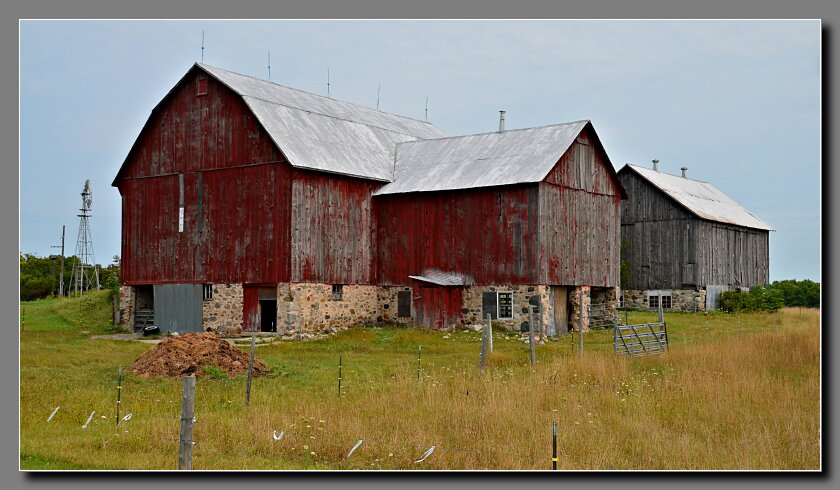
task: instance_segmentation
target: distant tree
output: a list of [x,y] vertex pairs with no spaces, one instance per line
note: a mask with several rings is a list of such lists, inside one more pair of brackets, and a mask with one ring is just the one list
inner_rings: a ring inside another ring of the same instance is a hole
[[620,285],[622,290],[629,288],[630,278],[630,265],[629,260],[625,259],[626,251],[630,243],[626,240],[621,240],[620,247]]

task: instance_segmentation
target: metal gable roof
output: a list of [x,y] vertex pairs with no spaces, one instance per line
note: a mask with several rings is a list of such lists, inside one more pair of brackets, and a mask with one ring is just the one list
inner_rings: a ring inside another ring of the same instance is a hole
[[384,181],[393,180],[395,144],[420,138],[439,138],[447,135],[427,122],[386,113],[378,110],[309,93],[203,64],[196,65],[240,95],[293,166]]
[[775,231],[772,227],[754,215],[709,183],[661,172],[628,163],[625,167],[631,169],[692,213],[701,218],[713,221],[769,231]]
[[377,191],[375,195],[415,192],[449,190],[538,182],[542,180],[572,144],[589,121],[584,120],[564,124],[455,137],[409,141],[397,145],[394,180]]

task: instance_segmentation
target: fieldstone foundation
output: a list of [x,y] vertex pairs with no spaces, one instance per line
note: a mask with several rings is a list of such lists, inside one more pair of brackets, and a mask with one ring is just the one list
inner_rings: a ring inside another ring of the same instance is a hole
[[377,289],[377,301],[379,313],[375,321],[386,323],[396,323],[404,325],[411,325],[413,321],[412,316],[402,317],[398,316],[398,295],[400,291],[407,291],[413,295],[411,286],[379,286]]
[[678,289],[671,290],[626,290],[623,293],[625,306],[628,308],[643,309],[649,309],[648,298],[650,294],[654,295],[659,291],[664,295],[670,294],[671,298],[671,307],[664,310],[675,311],[704,311],[706,303],[706,293],[705,289],[692,290]]
[[121,323],[122,327],[132,333],[134,329],[134,322],[135,300],[134,288],[131,286],[124,285],[120,287],[119,295],[120,305],[119,304]]
[[242,328],[244,323],[243,318],[243,305],[244,301],[243,288],[242,284],[212,284],[212,299],[203,301],[202,309],[203,327],[205,331],[209,331],[224,332],[229,329]]
[[379,304],[378,287],[370,285],[343,285],[342,298],[334,301],[331,284],[294,283],[278,285],[278,333],[286,334],[303,331],[311,332],[333,328],[342,328],[367,323],[375,323],[380,315]]
[[590,290],[590,286],[569,287],[570,323],[570,331],[581,331],[581,316],[582,318],[582,329],[584,332],[589,330],[589,324],[588,309],[591,303]]
[[523,285],[497,285],[493,286],[473,286],[465,287],[463,294],[462,321],[465,325],[476,325],[486,323],[486,316],[483,311],[482,297],[484,292],[512,292],[512,319],[497,319],[493,320],[494,327],[500,327],[512,331],[519,332],[528,331],[530,327],[529,308],[535,307],[534,315],[535,332],[543,334],[547,332],[548,321],[550,313],[548,287],[540,285],[531,286]]

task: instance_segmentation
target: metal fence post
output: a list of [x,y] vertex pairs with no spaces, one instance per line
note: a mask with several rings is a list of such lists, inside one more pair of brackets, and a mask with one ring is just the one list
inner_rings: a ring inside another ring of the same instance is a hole
[[419,345],[418,348],[417,369],[417,380],[420,381],[421,379],[421,359],[422,345]]
[[118,384],[117,389],[116,412],[116,425],[118,426],[120,419],[121,394],[122,374],[122,369],[120,366],[118,369]]
[[194,375],[183,376],[182,405],[179,443],[180,445],[178,470],[192,470],[192,443],[194,413],[195,383],[196,379]]
[[553,439],[552,462],[552,470],[556,470],[558,461],[557,450],[557,423],[555,420],[553,423]]

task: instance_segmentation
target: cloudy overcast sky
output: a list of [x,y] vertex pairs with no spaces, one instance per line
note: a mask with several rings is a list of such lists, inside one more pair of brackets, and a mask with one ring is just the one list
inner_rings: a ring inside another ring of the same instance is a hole
[[686,165],[690,177],[710,182],[776,229],[770,236],[770,280],[820,278],[820,27],[819,21],[22,21],[20,25],[20,251],[44,256],[55,252],[63,225],[67,225],[67,255],[75,252],[81,189],[88,178],[94,190],[92,228],[97,262],[106,264],[120,252],[120,198],[112,180],[151,111],[194,62],[201,60],[202,29],[205,34],[205,63],[267,79],[267,52],[271,51],[271,79],[277,83],[325,95],[329,68],[331,97],[375,107],[380,83],[380,110],[422,119],[427,96],[429,120],[451,136],[497,130],[499,110],[507,110],[506,127],[511,129],[591,119],[617,171],[625,163],[648,165],[656,157],[663,171],[677,174]]

